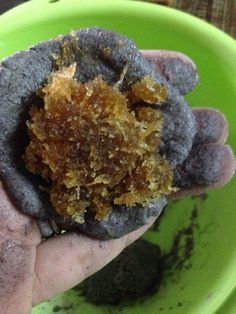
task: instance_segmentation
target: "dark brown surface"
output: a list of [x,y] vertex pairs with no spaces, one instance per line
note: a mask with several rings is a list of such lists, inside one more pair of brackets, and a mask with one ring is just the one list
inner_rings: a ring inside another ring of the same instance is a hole
[[27,1],[28,0],[0,0],[0,14],[1,14],[17,5]]
[[83,295],[89,303],[100,304],[111,304],[115,305],[128,300],[133,301],[138,298],[144,300],[146,296],[157,292],[160,285],[162,273],[161,263],[162,261],[161,252],[159,246],[140,239],[139,239],[127,248],[116,258],[109,264],[100,271],[88,278],[80,285],[75,288],[77,290]]
[[153,3],[159,3],[164,4],[169,6],[186,12],[203,19],[207,21],[221,29],[229,34],[235,38],[236,38],[236,0],[145,0]]

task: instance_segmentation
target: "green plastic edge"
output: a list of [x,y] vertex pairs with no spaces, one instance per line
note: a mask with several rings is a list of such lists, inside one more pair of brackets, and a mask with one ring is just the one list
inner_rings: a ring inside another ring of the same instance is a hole
[[[184,19],[192,28],[202,36],[205,36],[204,31],[202,34],[202,28],[207,28],[207,38],[209,41],[209,34],[212,34],[214,44],[216,40],[222,43],[226,49],[231,50],[232,54],[236,54],[236,41],[228,35],[218,29],[210,24],[197,18],[190,15],[177,10],[163,7],[152,4],[143,3],[135,1],[122,0],[118,3],[118,1],[106,0],[102,1],[102,3],[98,0],[87,0],[86,6],[93,5],[96,3],[102,6],[98,9],[104,10],[104,6],[108,3],[119,10],[123,10],[124,8],[128,8],[132,7],[134,14],[140,14],[140,10],[136,8],[137,5],[145,10],[149,7],[150,13],[155,15],[153,12],[155,5],[155,10],[158,6],[159,14],[165,15],[167,9],[169,15],[179,23]],[[51,11],[51,5],[48,1],[44,0],[33,0],[33,2],[24,4],[2,15],[0,19],[0,36],[9,31],[9,27],[5,32],[6,23],[12,22],[12,30],[17,29],[17,22],[15,16],[19,14],[26,14],[31,12],[32,8],[40,2],[40,4],[45,6],[45,12],[50,11],[51,15],[57,15],[61,10],[63,1],[56,2],[57,6],[54,2],[54,12]],[[70,0],[70,5],[64,10],[63,15],[67,12],[70,13],[72,8],[75,3],[77,4],[80,1]],[[227,267],[228,271],[231,265],[235,265],[236,259],[236,251],[234,257]],[[228,291],[228,297],[230,297],[236,285],[236,282]],[[222,303],[216,307],[214,312],[222,308],[224,304]],[[231,59],[232,65],[235,68],[235,60]],[[218,43],[214,45],[217,50],[219,48]],[[122,1],[122,9],[120,7],[120,2]],[[37,16],[36,14],[35,23],[37,22]],[[88,7],[83,10],[87,11]],[[28,24],[32,26],[32,22]],[[235,283],[236,281],[236,273],[235,275]],[[227,302],[228,298],[224,301]],[[228,58],[226,62],[229,62]],[[27,19],[26,24],[27,26]]]

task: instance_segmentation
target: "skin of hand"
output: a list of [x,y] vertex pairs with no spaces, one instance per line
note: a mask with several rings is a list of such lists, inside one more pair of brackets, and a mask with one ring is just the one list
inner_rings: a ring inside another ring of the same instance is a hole
[[[1,314],[8,314],[16,313],[21,314],[27,314],[31,312],[32,306],[51,298],[57,294],[71,288],[102,268],[118,255],[122,250],[137,239],[151,226],[155,219],[148,224],[137,230],[118,239],[102,241],[74,232],[68,232],[56,237],[43,241],[40,234],[36,221],[17,210],[7,193],[4,184],[0,182],[0,302]],[[189,165],[201,163],[201,167],[207,166],[200,158],[202,152],[209,153],[208,162],[217,155],[221,156],[217,165],[217,180],[212,184],[206,187],[197,182],[186,190],[184,184],[182,189],[169,198],[174,199],[192,195],[200,194],[212,188],[221,187],[231,179],[235,170],[235,159],[231,149],[225,143],[228,133],[227,122],[223,114],[214,109],[204,108],[197,108],[193,110],[197,123],[197,134],[193,149],[193,153],[185,163],[185,171]],[[164,59],[168,62],[177,57],[183,65],[195,67],[189,58],[181,54],[165,51],[145,51],[144,55],[160,68]],[[169,81],[177,85],[181,78],[176,79],[176,72],[167,67],[162,69],[164,75],[166,70]],[[211,168],[206,167],[207,175],[211,175]],[[207,118],[208,131],[206,126]]]

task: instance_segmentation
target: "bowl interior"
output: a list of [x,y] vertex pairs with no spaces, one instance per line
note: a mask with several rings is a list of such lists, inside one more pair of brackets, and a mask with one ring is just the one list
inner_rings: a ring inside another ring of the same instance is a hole
[[[177,50],[187,54],[196,62],[200,78],[200,82],[196,89],[186,97],[192,106],[212,106],[224,112],[229,121],[230,127],[230,135],[228,141],[236,150],[235,100],[236,96],[236,43],[232,38],[208,24],[193,17],[175,10],[155,5],[132,1],[94,1],[62,0],[55,2],[44,0],[35,0],[20,6],[0,17],[0,59],[18,50],[24,49],[35,43],[78,28],[88,26],[100,26],[120,32],[127,35],[133,39],[141,49],[164,49]],[[233,290],[236,282],[236,234],[234,224],[236,220],[236,212],[235,208],[236,200],[236,177],[228,185],[219,190],[208,193],[207,198],[189,198],[170,205],[165,213],[158,230],[148,231],[144,237],[154,243],[158,243],[165,253],[169,250],[177,233],[180,229],[190,225],[192,210],[197,208],[198,214],[196,221],[198,228],[194,228],[193,235],[194,248],[187,264],[182,269],[176,269],[172,275],[164,278],[164,282],[157,294],[147,298],[141,302],[133,302],[122,307],[100,306],[95,306],[88,303],[74,291],[67,292],[33,309],[33,314],[51,313],[55,310],[54,306],[61,306],[60,313],[95,313],[99,314],[114,313],[143,313],[208,314],[215,313]]]

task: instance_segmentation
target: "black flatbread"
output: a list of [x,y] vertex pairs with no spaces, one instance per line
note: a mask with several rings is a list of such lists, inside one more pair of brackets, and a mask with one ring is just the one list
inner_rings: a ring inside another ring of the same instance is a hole
[[81,225],[56,214],[50,203],[48,195],[38,188],[42,182],[40,178],[31,174],[25,169],[21,156],[29,140],[27,134],[25,123],[27,119],[30,106],[42,102],[36,93],[38,89],[45,85],[51,73],[57,70],[60,65],[67,65],[77,62],[75,77],[83,83],[100,75],[110,84],[117,83],[125,69],[125,76],[119,87],[122,90],[126,90],[132,84],[146,75],[150,75],[158,82],[165,85],[168,90],[168,96],[166,102],[162,107],[164,118],[164,124],[162,138],[161,151],[171,163],[173,167],[182,164],[187,157],[191,149],[195,133],[195,121],[191,110],[178,90],[171,86],[161,74],[155,70],[151,63],[145,59],[131,40],[117,33],[99,28],[86,28],[71,33],[39,44],[25,51],[19,52],[1,62],[0,67],[0,122],[1,126],[0,143],[0,175],[7,187],[17,207],[26,213],[38,218],[41,222],[43,234],[48,237],[52,232],[47,221],[55,230],[76,228],[92,236],[102,238],[117,238],[147,223],[148,218],[158,215],[167,202],[164,196],[158,201],[152,202],[144,206],[138,205],[134,208],[128,209],[123,206],[114,208],[113,212],[108,219],[100,222],[95,221],[91,214],[86,215],[86,222]]

